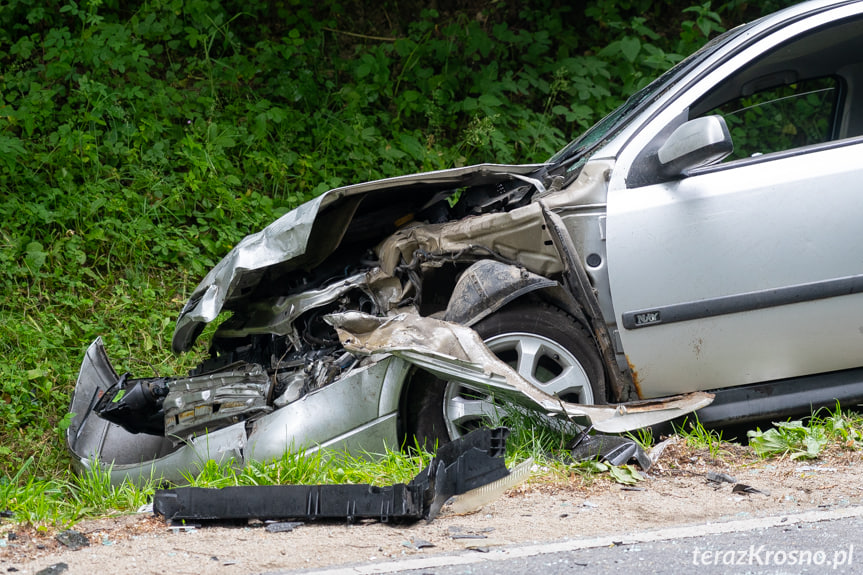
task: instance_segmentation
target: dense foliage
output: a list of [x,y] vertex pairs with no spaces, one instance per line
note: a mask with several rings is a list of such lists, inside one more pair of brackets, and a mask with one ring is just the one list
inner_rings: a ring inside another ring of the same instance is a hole
[[6,0],[0,6],[0,254],[4,298],[0,310],[0,476],[14,473],[33,452],[40,456],[29,472],[56,473],[66,465],[60,433],[78,365],[85,346],[101,333],[121,369],[163,373],[183,368],[167,351],[173,320],[190,288],[240,238],[314,195],[336,186],[405,173],[483,162],[540,162],[665,69],[724,28],[789,2],[676,5],[639,0],[594,0],[586,6],[558,1],[438,3],[436,11],[411,3],[350,1],[236,0]]

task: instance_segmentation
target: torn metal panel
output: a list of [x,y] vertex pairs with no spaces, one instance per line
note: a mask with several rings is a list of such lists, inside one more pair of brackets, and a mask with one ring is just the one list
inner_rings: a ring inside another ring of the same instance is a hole
[[440,448],[428,466],[409,483],[382,487],[367,485],[289,485],[228,487],[219,489],[186,487],[156,491],[153,502],[153,511],[169,520],[292,519],[322,520],[344,519],[351,521],[368,518],[382,521],[432,519],[438,514],[443,503],[451,497],[496,481],[509,475],[504,460],[506,441],[509,431],[504,428],[477,430]]
[[622,372],[618,367],[618,363],[615,359],[615,350],[598,302],[585,270],[580,256],[560,216],[547,208],[544,202],[539,201],[543,208],[543,215],[553,241],[565,266],[565,270],[563,276],[571,293],[589,319],[589,326],[600,353],[606,372],[614,399],[629,399],[628,389],[632,386],[632,376],[627,372]]
[[438,224],[420,224],[405,226],[381,242],[375,250],[380,259],[382,269],[391,275],[400,261],[411,262],[415,253],[448,254],[452,253],[471,254],[478,258],[488,257],[490,251],[501,257],[517,263],[538,274],[548,276],[563,271],[563,265],[544,225],[541,206],[535,203],[507,212],[496,212]]
[[515,370],[495,356],[472,329],[445,321],[409,313],[386,318],[374,317],[356,311],[327,316],[328,321],[334,326],[345,349],[360,354],[390,353],[448,380],[481,385],[506,398],[546,412],[588,419],[599,432],[616,433],[633,430],[669,420],[708,405],[713,400],[713,394],[698,392],[665,398],[609,405],[584,405],[564,402],[547,394],[525,381]]
[[284,335],[292,333],[294,329],[293,323],[304,313],[309,310],[333,303],[353,290],[359,290],[365,294],[375,309],[385,312],[391,309],[406,296],[404,288],[399,280],[382,272],[379,267],[365,272],[354,274],[340,281],[315,289],[311,289],[287,296],[272,298],[250,304],[242,315],[235,315],[219,326],[220,337],[243,337],[250,334],[273,334]]

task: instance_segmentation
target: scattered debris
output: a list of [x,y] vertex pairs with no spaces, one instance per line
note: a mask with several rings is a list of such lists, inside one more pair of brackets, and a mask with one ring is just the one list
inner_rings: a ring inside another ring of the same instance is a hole
[[423,539],[417,538],[412,538],[411,540],[403,543],[403,546],[419,550],[419,549],[435,547],[435,545],[429,541]]
[[196,529],[200,527],[200,524],[188,524],[183,521],[177,522],[171,524],[168,529],[176,534],[182,532],[192,533],[196,531]]
[[831,467],[826,467],[815,465],[806,465],[802,466],[799,466],[794,470],[799,473],[814,472],[836,472],[838,469]]
[[169,520],[221,520],[259,518],[280,519],[345,519],[352,521],[363,518],[377,519],[381,521],[433,519],[446,501],[454,495],[463,494],[503,478],[509,474],[504,459],[508,428],[480,429],[440,447],[435,458],[410,483],[381,487],[370,485],[299,485],[235,486],[218,489],[187,487],[156,490],[153,502],[153,511]]
[[625,464],[634,459],[643,470],[648,471],[652,464],[651,459],[637,443],[631,439],[625,437],[597,434],[590,435],[593,425],[586,428],[579,434],[568,448],[573,459],[577,461],[592,460],[598,459],[614,466],[619,466]]
[[737,483],[737,479],[734,477],[724,473],[710,471],[706,473],[705,477],[708,482],[714,483],[720,485],[723,483],[729,483],[733,484]]
[[455,540],[468,539],[487,539],[487,534],[494,531],[495,527],[486,527],[479,529],[466,529],[461,526],[450,526],[448,529],[451,539]]
[[59,533],[55,536],[55,539],[62,544],[72,550],[77,550],[90,545],[90,542],[86,535],[78,531],[70,529]]
[[766,496],[770,496],[768,492],[762,491],[745,484],[737,483],[732,487],[732,493],[755,494],[762,494]]
[[667,448],[671,446],[675,445],[681,441],[680,436],[675,434],[669,437],[653,446],[648,453],[648,456],[653,464],[656,464]]
[[35,575],[58,575],[62,573],[68,569],[68,565],[66,563],[60,562],[47,567],[35,573]]
[[305,524],[302,522],[274,522],[266,525],[265,530],[270,533],[291,532],[296,528]]

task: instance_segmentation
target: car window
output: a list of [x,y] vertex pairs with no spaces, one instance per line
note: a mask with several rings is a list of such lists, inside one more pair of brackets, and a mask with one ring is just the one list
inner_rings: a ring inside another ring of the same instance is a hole
[[720,115],[725,118],[732,137],[734,151],[725,161],[755,156],[830,141],[838,132],[836,124],[836,106],[840,89],[840,80],[836,77],[822,77],[769,88],[736,98],[708,111],[706,115]]
[[855,15],[845,19],[832,21],[789,38],[770,49],[716,84],[689,108],[689,119],[715,114],[723,116],[731,133],[734,151],[724,162],[829,142],[863,135],[863,17]]

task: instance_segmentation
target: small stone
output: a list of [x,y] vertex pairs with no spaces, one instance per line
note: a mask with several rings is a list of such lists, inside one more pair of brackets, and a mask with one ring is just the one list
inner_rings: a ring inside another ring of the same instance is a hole
[[265,530],[270,533],[289,532],[293,531],[296,528],[303,525],[303,522],[279,522],[275,523],[271,523],[266,526]]
[[60,562],[45,568],[35,573],[35,575],[58,575],[62,573],[68,569],[68,564]]
[[[78,531],[70,529],[59,533],[55,536],[56,540],[67,547],[72,550],[78,550],[84,547],[89,546],[90,542],[86,535]],[[65,564],[57,564],[60,565],[64,565],[64,569],[66,568]]]

